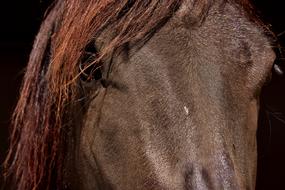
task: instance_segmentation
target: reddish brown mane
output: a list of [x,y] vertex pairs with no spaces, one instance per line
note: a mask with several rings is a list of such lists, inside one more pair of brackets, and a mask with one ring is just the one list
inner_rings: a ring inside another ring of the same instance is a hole
[[[144,39],[161,26],[170,18],[177,9],[183,0],[86,0],[71,0],[65,3],[65,0],[58,0],[51,10],[43,23],[36,39],[22,87],[21,95],[14,113],[12,125],[13,126],[10,149],[6,161],[6,174],[14,176],[17,184],[17,188],[22,190],[29,189],[50,189],[52,184],[61,181],[62,171],[62,165],[64,157],[64,146],[66,135],[63,131],[64,127],[69,127],[63,124],[63,117],[68,118],[68,111],[66,107],[67,103],[72,102],[77,96],[77,90],[76,81],[78,74],[78,65],[83,55],[85,47],[99,35],[107,26],[111,25],[117,33],[107,46],[100,50],[100,57],[93,62],[95,64],[105,57],[111,55],[121,47],[128,43],[134,44]],[[248,10],[252,10],[248,0],[240,0],[239,3]],[[56,168],[57,173],[53,173]]]

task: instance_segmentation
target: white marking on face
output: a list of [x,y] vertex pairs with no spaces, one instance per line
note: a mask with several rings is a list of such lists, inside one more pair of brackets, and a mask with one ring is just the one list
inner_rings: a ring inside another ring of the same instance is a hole
[[186,113],[186,115],[189,115],[189,109],[185,106],[184,105],[184,109]]

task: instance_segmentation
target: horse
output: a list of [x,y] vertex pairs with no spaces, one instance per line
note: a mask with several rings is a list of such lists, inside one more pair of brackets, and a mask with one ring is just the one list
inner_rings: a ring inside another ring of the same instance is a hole
[[56,0],[48,10],[34,43],[21,90],[20,97],[13,116],[10,147],[5,163],[5,171],[7,178],[11,178],[15,189],[83,189],[161,190],[244,189],[250,190],[255,189],[257,153],[256,137],[260,90],[269,78],[276,57],[273,48],[275,42],[271,32],[255,13],[253,5],[247,0],[68,0]]

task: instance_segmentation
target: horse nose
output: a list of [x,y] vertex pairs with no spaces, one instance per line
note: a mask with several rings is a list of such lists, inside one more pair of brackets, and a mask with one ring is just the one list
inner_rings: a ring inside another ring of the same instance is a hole
[[240,189],[237,180],[236,176],[234,174],[234,168],[230,168],[228,167],[224,168],[220,166],[204,166],[196,164],[188,166],[184,174],[184,189],[187,190],[222,190],[220,189],[227,190],[231,190]]
[[199,189],[214,189],[213,181],[210,176],[209,172],[203,167],[201,168],[202,167],[189,166],[184,175],[185,187],[184,189],[186,190]]

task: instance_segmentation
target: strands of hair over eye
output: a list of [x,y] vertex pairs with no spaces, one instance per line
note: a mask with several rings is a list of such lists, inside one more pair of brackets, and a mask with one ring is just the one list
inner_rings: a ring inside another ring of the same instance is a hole
[[[84,54],[84,49],[89,44],[108,27],[112,26],[115,34],[108,44],[100,50],[98,55],[92,64],[98,64],[104,58],[111,56],[127,44],[133,44],[141,43],[162,27],[176,12],[184,0],[69,0],[58,0],[51,6],[36,38],[22,86],[20,97],[13,116],[10,149],[5,163],[6,177],[13,176],[17,189],[24,190],[62,189],[63,165],[67,148],[67,130],[73,127],[66,122],[70,116],[70,105],[78,96],[77,78],[80,73],[78,67]],[[252,8],[247,0],[238,0],[237,3],[250,12]],[[211,0],[204,0],[204,4],[196,3],[199,9]]]

